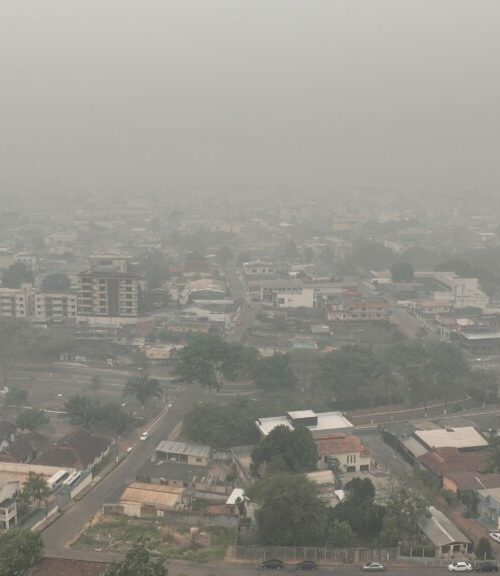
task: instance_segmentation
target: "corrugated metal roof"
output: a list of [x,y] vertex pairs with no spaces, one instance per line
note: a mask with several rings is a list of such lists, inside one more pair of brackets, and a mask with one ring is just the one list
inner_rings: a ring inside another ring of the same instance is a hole
[[430,541],[436,548],[447,545],[457,543],[463,543],[470,544],[471,542],[442,512],[431,506],[428,510],[430,516],[420,519],[418,525]]

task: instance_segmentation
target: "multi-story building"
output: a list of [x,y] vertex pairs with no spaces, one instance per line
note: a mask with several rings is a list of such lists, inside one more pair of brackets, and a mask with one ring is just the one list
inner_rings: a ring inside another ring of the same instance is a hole
[[8,482],[0,481],[0,530],[8,530],[13,526],[17,525],[17,513],[16,494],[19,488],[19,482]]
[[315,438],[318,451],[319,462],[317,466],[321,469],[329,467],[329,459],[336,459],[344,471],[349,472],[370,471],[371,461],[371,452],[366,448],[362,444],[358,437],[344,434],[345,433],[337,433],[327,436]]
[[31,284],[23,284],[21,288],[0,288],[0,317],[19,318],[26,318],[32,315],[33,288]]
[[24,253],[19,253],[14,256],[14,262],[18,262],[23,264],[27,267],[25,268],[33,273],[35,273],[38,269],[38,258],[34,254]]
[[128,271],[129,257],[125,256],[102,255],[89,258],[92,264],[90,270],[83,272],[79,274],[78,317],[134,318],[138,316],[139,296],[139,286],[137,274]]
[[37,293],[34,297],[34,316],[36,320],[43,321],[51,321],[60,322],[70,318],[76,318],[77,314],[77,295],[73,293]]
[[390,309],[388,302],[382,298],[372,297],[374,298],[357,298],[344,300],[340,299],[329,304],[327,310],[327,317],[329,321],[379,321],[389,319]]

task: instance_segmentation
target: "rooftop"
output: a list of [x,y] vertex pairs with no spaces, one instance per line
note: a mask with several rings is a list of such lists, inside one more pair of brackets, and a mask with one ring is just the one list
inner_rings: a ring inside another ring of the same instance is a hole
[[210,468],[201,466],[194,466],[187,464],[175,462],[159,462],[147,461],[141,468],[136,475],[138,480],[158,479],[162,479],[174,481],[200,483],[206,482],[210,473]]
[[316,444],[318,449],[319,456],[323,456],[339,454],[354,453],[358,453],[363,452],[368,456],[370,453],[362,444],[357,436],[348,436],[342,433],[332,434],[332,435],[319,438],[316,439]]
[[[331,412],[317,413],[308,410],[306,411],[299,411],[307,413],[307,418],[312,417],[317,417],[317,424],[313,425],[308,425],[307,428],[312,432],[331,431],[348,429],[353,427],[352,423],[344,416],[342,412],[334,411]],[[293,424],[286,415],[266,418],[260,418],[256,420],[256,425],[258,429],[263,436],[267,436],[272,430],[278,426],[283,425],[291,429],[293,428]],[[293,412],[289,414],[295,414],[298,412]]]
[[413,433],[423,444],[430,448],[453,447],[458,449],[477,448],[488,447],[488,442],[474,427],[468,426],[454,428],[450,427],[433,430],[418,430]]
[[426,453],[418,458],[419,462],[438,477],[442,477],[444,475],[448,476],[452,473],[461,472],[471,472],[478,473],[486,467],[488,455],[485,451],[462,452],[456,448],[439,448]]
[[419,520],[418,525],[427,537],[436,548],[455,543],[464,543],[471,544],[470,540],[441,512],[432,506],[428,508],[429,515]]
[[125,489],[120,498],[121,503],[126,502],[143,504],[148,505],[153,505],[162,508],[173,508],[182,501],[183,489],[179,488],[156,484],[147,483],[133,482]]
[[166,440],[159,443],[154,451],[158,452],[174,454],[180,454],[188,456],[209,458],[212,450],[207,446],[181,442],[177,442]]

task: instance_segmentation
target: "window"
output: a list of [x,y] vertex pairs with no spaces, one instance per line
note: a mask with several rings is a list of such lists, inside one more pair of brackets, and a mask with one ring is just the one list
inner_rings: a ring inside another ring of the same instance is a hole
[[201,462],[203,461],[201,457],[196,457],[196,462]]

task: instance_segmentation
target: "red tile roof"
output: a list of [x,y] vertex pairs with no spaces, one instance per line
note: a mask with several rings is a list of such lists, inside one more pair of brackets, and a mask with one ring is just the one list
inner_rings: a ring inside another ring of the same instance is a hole
[[370,456],[370,451],[364,447],[358,437],[354,436],[349,436],[342,433],[336,433],[328,436],[319,437],[315,439],[317,446],[319,456],[325,456],[338,454],[357,453],[361,453],[366,456]]
[[438,448],[418,458],[419,462],[438,477],[460,472],[479,472],[487,467],[488,453],[484,451],[463,452],[455,448]]

